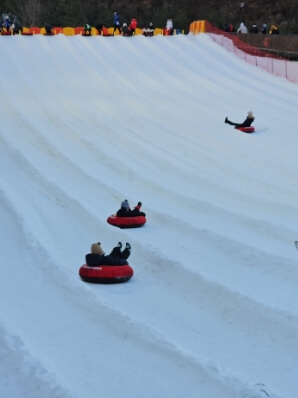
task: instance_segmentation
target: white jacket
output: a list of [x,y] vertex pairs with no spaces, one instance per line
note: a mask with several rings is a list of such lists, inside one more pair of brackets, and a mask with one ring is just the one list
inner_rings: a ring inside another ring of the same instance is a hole
[[237,33],[244,33],[244,34],[248,33],[248,29],[247,28],[244,24],[245,23],[241,22],[239,27],[237,31]]
[[172,19],[168,19],[166,24],[166,28],[169,30],[173,29],[173,24]]

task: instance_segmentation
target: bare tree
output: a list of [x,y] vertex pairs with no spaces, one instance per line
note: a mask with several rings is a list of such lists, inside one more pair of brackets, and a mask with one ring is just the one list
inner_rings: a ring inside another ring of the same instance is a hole
[[18,16],[24,25],[29,27],[31,26],[35,26],[40,23],[42,15],[43,7],[40,0],[28,0],[24,1],[20,0],[11,0],[5,3],[8,9],[13,13]]

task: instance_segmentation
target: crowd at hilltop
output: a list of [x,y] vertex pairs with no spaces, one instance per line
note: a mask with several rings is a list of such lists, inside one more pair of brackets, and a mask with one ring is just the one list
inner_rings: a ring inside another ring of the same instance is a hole
[[[259,27],[254,22],[249,29],[242,20],[238,28],[235,28],[232,24],[228,23],[218,26],[223,30],[230,33],[235,32],[242,34],[246,34],[250,33],[255,34],[266,34],[277,35],[280,33],[278,28],[274,23],[268,30],[266,22]],[[136,30],[138,27],[138,22],[135,16],[132,17],[129,23],[125,21],[121,23],[119,14],[116,11],[111,18],[111,26],[113,26],[113,31],[110,35],[118,34],[124,36],[132,36],[136,34]],[[23,32],[23,27],[17,16],[10,13],[3,13],[0,19],[0,33],[5,34],[19,34]],[[93,27],[97,30],[99,34],[103,34],[109,27],[104,24],[99,24],[94,27],[87,23],[84,26],[83,35],[88,36],[92,35]],[[172,18],[168,18],[162,32],[165,35],[173,35],[174,31],[174,26]],[[155,31],[155,25],[151,20],[147,26],[140,30],[144,36],[153,36]],[[54,34],[52,25],[45,22],[44,27],[47,34]],[[176,34],[182,33],[181,30],[176,28],[175,31]]]
[[[129,24],[128,25],[126,21],[121,25],[120,18],[117,12],[114,12],[114,20],[113,18],[114,28],[113,35],[117,32],[122,35],[125,36],[133,36],[135,33],[138,26],[138,22],[135,16],[133,16]],[[164,35],[173,35],[174,31],[174,28],[173,21],[171,18],[167,19],[166,25],[163,30]],[[148,26],[142,29],[142,34],[146,36],[152,36],[154,35],[155,27],[153,23],[154,22],[150,22]],[[181,33],[181,32],[176,29],[176,33]]]
[[[1,15],[0,24],[0,33],[5,34],[22,34],[23,28],[17,16],[13,15],[10,13],[5,13]],[[117,33],[123,36],[131,36],[135,35],[138,24],[136,17],[132,16],[130,23],[124,22],[121,25],[119,14],[116,12],[114,12],[113,19],[113,27],[114,27],[112,35],[116,35],[114,34]],[[163,32],[164,35],[173,35],[174,31],[174,26],[173,21],[170,17],[166,22]],[[154,23],[150,21],[147,27],[141,29],[143,36],[153,36],[155,29]],[[92,35],[92,30],[93,28],[90,24],[86,23],[83,28],[83,35],[88,36]],[[53,28],[50,23],[44,23],[45,33],[49,35],[54,34]],[[107,27],[103,24],[98,24],[95,28],[99,34],[103,34],[103,33]],[[175,32],[177,34],[182,33],[178,28]]]
[[259,28],[256,23],[253,23],[249,30],[243,21],[242,21],[237,29],[231,24],[225,23],[225,25],[220,27],[222,29],[226,32],[232,33],[233,32],[244,34],[252,33],[253,34],[260,34],[258,33],[265,34],[277,35],[280,33],[278,27],[274,24],[273,23],[268,31],[268,28],[266,23],[265,23]]

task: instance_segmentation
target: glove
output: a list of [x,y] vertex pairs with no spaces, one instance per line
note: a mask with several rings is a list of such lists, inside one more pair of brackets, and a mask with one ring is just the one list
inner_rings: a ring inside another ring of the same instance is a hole
[[138,206],[142,206],[142,202],[139,201],[138,204]]

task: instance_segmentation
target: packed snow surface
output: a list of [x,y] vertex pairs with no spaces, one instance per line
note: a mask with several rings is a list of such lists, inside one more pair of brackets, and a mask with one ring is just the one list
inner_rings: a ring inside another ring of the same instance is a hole
[[[298,155],[297,114],[298,86],[246,63],[212,41],[206,34],[181,36],[144,38],[63,36],[1,37],[0,176],[1,258],[0,299],[0,396],[12,398],[278,398],[294,398],[298,390],[298,253],[294,245],[298,231]],[[134,270],[134,277],[127,283],[108,285],[84,283],[77,275],[92,242],[100,241],[107,254],[118,241],[132,243],[132,252],[129,261]],[[148,221],[143,228],[121,230],[106,223],[107,217],[117,210],[125,198],[133,206],[140,200]],[[249,110],[254,112],[256,133],[245,134],[224,123],[226,115],[233,121],[243,122]]]

